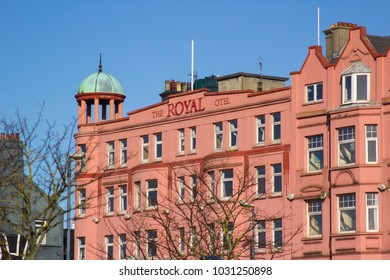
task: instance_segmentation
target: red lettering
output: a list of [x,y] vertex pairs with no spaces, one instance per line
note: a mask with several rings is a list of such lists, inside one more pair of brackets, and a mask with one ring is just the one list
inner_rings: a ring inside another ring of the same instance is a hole
[[184,103],[185,113],[186,114],[190,113],[188,111],[189,105],[193,103],[193,100],[187,100],[182,103]]
[[[200,111],[204,111],[206,107],[202,107],[202,98],[198,98],[196,103],[196,99],[187,100],[182,102],[180,101],[176,103],[172,104],[168,104],[168,113],[167,117],[176,116],[178,116],[184,113],[186,114],[190,113],[194,113]],[[162,117],[162,112],[161,115]]]
[[202,108],[202,103],[201,105],[202,101],[202,98],[198,98],[198,106],[197,111],[204,111],[205,109],[205,107]]
[[[175,115],[181,115],[183,113],[184,107],[182,102],[177,102],[175,105]],[[178,108],[179,106],[177,105],[180,105],[180,107],[179,111]]]
[[168,116],[166,117],[170,117],[172,113],[172,115],[175,115],[173,111],[174,107],[174,105],[172,104],[168,104]]

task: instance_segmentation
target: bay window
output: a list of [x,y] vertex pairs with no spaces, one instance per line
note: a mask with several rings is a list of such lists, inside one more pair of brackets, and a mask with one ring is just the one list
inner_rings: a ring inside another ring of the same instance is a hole
[[369,101],[370,97],[370,77],[371,69],[366,65],[359,61],[354,63],[342,73],[342,104],[351,104],[361,102],[365,102]]

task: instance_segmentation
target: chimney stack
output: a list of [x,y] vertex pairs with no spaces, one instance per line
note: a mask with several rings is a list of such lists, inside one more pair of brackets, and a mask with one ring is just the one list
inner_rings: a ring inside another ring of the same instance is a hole
[[329,29],[325,30],[324,33],[326,36],[326,58],[328,62],[332,63],[336,61],[340,55],[345,45],[349,39],[349,29],[357,28],[357,24],[348,23],[344,22],[337,22],[337,25],[333,24],[330,25]]

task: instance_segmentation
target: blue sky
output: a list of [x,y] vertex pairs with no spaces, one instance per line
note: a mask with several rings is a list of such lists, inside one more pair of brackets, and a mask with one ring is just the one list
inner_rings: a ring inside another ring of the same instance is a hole
[[159,93],[164,91],[164,80],[190,81],[189,73],[191,66],[191,40],[195,40],[195,68],[199,78],[212,75],[224,75],[240,72],[258,73],[260,58],[263,63],[263,74],[288,77],[291,71],[299,70],[307,54],[309,46],[317,44],[317,7],[320,6],[321,43],[324,47],[324,36],[322,32],[331,24],[340,21],[350,22],[367,27],[367,34],[390,36],[390,1],[383,0],[361,1],[337,1],[327,0],[309,1],[297,0],[293,1],[281,0],[266,1],[260,0],[205,0],[191,1],[169,0],[74,0],[70,1],[42,0],[0,0],[0,116],[13,117],[17,107],[22,115],[34,118],[41,103],[45,103],[44,118],[62,123],[69,123],[76,114],[77,106],[74,96],[81,81],[87,76],[98,70],[100,52],[103,56],[103,71],[116,77],[121,83],[127,96],[124,106],[125,113],[160,101]]

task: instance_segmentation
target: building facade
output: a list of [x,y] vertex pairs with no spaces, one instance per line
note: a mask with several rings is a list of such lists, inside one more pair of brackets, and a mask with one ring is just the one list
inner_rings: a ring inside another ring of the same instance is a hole
[[389,169],[390,148],[385,145],[389,135],[390,83],[386,78],[390,71],[390,60],[388,53],[390,38],[366,35],[366,27],[345,23],[339,23],[326,30],[326,57],[319,46],[309,47],[309,52],[300,70],[291,73],[291,86],[284,86],[285,78],[241,73],[216,78],[223,89],[216,92],[207,89],[165,94],[162,102],[122,115],[122,106],[125,96],[119,82],[101,69],[83,81],[76,96],[78,103],[78,131],[75,137],[78,151],[86,155],[79,164],[76,199],[79,207],[75,220],[75,259],[190,259],[209,258],[238,259],[390,259],[390,221],[385,213],[390,212]]

